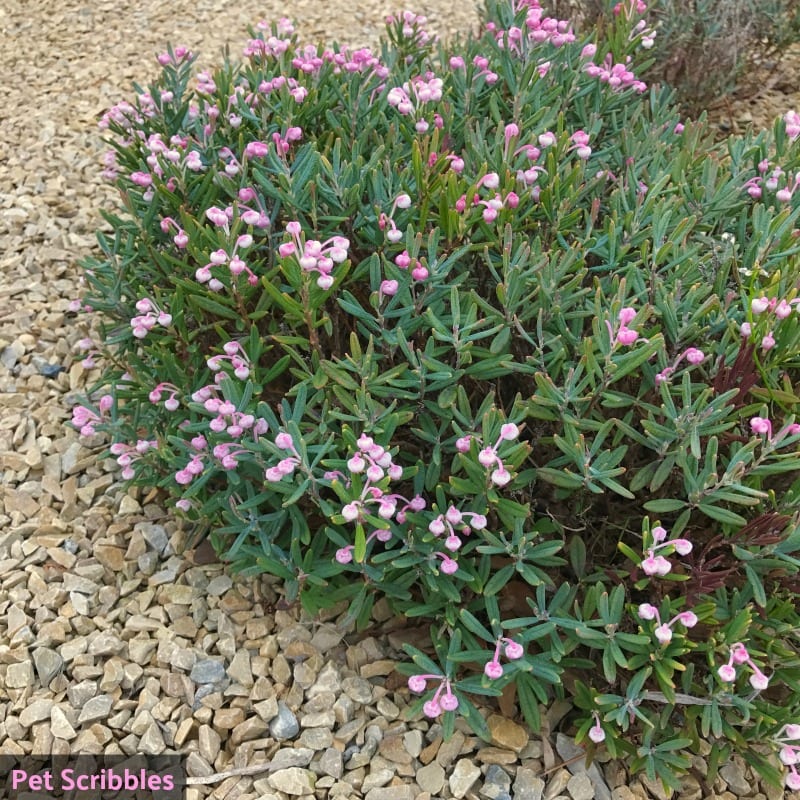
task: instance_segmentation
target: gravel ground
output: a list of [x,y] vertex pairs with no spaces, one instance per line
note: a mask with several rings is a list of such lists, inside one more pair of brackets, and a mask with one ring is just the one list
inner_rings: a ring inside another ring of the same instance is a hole
[[[379,800],[442,798],[624,800],[665,797],[661,787],[629,778],[618,764],[601,761],[587,771],[570,739],[557,731],[566,709],[556,704],[547,715],[548,735],[532,740],[511,719],[489,711],[493,742],[484,744],[462,728],[445,744],[438,725],[404,715],[410,696],[395,668],[402,643],[418,635],[377,606],[375,631],[366,638],[338,628],[336,613],[314,621],[281,606],[277,587],[268,579],[240,583],[199,552],[185,551],[185,536],[154,499],[123,490],[114,472],[95,458],[103,447],[85,448],[65,425],[71,406],[93,376],[77,363],[74,345],[84,334],[66,310],[78,290],[76,264],[93,246],[99,207],[113,204],[113,191],[99,179],[102,145],[95,125],[101,113],[155,73],[153,55],[170,42],[202,51],[209,66],[227,42],[237,49],[245,39],[247,25],[286,14],[297,18],[304,36],[360,45],[374,41],[392,4],[363,0],[351,3],[196,0],[108,2],[6,0],[0,10],[1,49],[0,122],[0,526],[0,754],[183,752],[194,780],[186,799],[266,800],[306,795]],[[739,761],[725,767],[709,786],[700,757],[680,797],[775,800],[784,794],[759,785]],[[429,29],[444,34],[475,24],[471,4],[428,0]],[[785,94],[775,102],[775,113],[790,106]]]

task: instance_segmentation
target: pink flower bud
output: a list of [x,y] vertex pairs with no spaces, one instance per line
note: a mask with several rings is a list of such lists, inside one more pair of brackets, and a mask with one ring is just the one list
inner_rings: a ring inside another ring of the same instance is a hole
[[755,671],[753,675],[752,674],[749,680],[752,687],[757,691],[763,691],[767,689],[769,684],[769,678],[760,671]]
[[427,702],[423,706],[423,712],[426,717],[431,718],[437,718],[441,713],[441,707],[437,701],[432,700]]
[[457,562],[453,560],[446,556],[442,561],[441,570],[444,574],[451,575],[458,571],[458,566]]
[[588,735],[591,741],[598,744],[604,741],[606,737],[606,735],[603,729],[598,722],[593,726],[589,730]]
[[652,604],[644,603],[638,606],[638,615],[641,619],[648,620],[652,620],[656,618],[658,612],[656,608]]
[[673,634],[671,629],[667,624],[663,624],[655,628],[654,632],[657,639],[661,644],[667,644],[671,641]]
[[504,467],[500,467],[492,472],[491,477],[491,481],[496,485],[501,487],[507,485],[511,479],[511,475]]
[[454,711],[458,708],[459,704],[458,698],[454,694],[450,693],[446,693],[440,700],[440,704],[441,708],[445,711]]
[[677,618],[684,626],[688,628],[693,627],[697,624],[698,620],[697,616],[691,611],[687,611],[679,614]]
[[350,503],[345,505],[342,509],[342,515],[346,521],[350,522],[354,521],[358,518],[359,514],[359,507],[354,503]]
[[718,675],[720,679],[724,682],[731,682],[735,681],[736,677],[736,671],[734,667],[730,665],[722,665],[718,670]]
[[411,675],[408,680],[408,688],[415,693],[420,693],[425,691],[427,684],[426,679],[420,675]]
[[693,544],[689,540],[685,539],[674,539],[671,543],[675,548],[676,552],[681,555],[686,555],[692,551]]
[[754,298],[751,303],[751,309],[752,313],[757,315],[762,313],[768,309],[769,305],[769,299],[765,297],[760,297],[758,298]]
[[484,668],[484,672],[486,676],[493,680],[500,678],[503,674],[503,667],[497,660],[488,661]]
[[505,655],[511,660],[521,659],[524,654],[524,649],[522,645],[509,639],[505,647]]
[[507,423],[501,426],[500,435],[502,439],[507,440],[511,440],[516,439],[519,435],[519,429],[517,425],[513,423]]

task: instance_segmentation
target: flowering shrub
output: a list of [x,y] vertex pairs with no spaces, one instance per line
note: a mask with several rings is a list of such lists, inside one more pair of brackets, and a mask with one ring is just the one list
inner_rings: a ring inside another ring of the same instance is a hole
[[408,12],[391,20],[380,52],[299,46],[288,20],[254,30],[241,62],[193,74],[194,55],[179,47],[162,55],[158,81],[104,117],[111,145],[105,172],[120,190],[121,210],[105,213],[112,232],[99,235],[102,254],[86,263],[86,291],[73,309],[102,315],[102,339],[80,344],[105,366],[93,401],[75,409],[74,423],[86,437],[105,431],[126,479],[163,489],[228,562],[245,573],[273,572],[310,612],[345,602],[351,620],[366,626],[377,597],[430,625],[431,648],[409,651],[409,689],[420,696],[416,709],[452,730],[456,713],[484,735],[487,727],[471,697],[512,691],[527,722],[537,727],[540,705],[570,693],[576,736],[673,785],[702,739],[713,743],[712,765],[736,748],[777,782],[780,756],[796,782],[800,707],[796,596],[798,566],[800,318],[798,311],[800,124],[790,114],[769,133],[714,145],[701,124],[683,126],[664,94],[646,89],[636,66],[647,30],[633,15],[619,15],[613,28],[579,41],[568,22],[548,17],[534,0],[491,2],[482,36],[445,48]]

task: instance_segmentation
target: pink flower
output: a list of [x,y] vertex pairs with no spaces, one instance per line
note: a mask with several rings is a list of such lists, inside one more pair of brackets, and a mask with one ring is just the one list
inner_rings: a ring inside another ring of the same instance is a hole
[[503,676],[503,667],[497,660],[493,660],[488,662],[487,662],[484,668],[484,672],[490,679],[494,680]]
[[735,681],[736,677],[736,671],[734,667],[729,664],[721,666],[718,670],[718,674],[720,678],[723,682],[731,682]]

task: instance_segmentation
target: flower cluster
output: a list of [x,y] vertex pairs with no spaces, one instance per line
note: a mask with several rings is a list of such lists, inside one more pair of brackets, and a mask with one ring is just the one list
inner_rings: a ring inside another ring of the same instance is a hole
[[503,668],[499,661],[501,649],[509,660],[516,660],[521,658],[524,654],[524,650],[523,646],[511,639],[506,637],[500,637],[497,641],[495,651],[491,660],[487,662],[484,668],[485,675],[491,679],[497,679],[501,677],[503,673]]
[[765,435],[769,443],[774,445],[782,441],[785,437],[800,434],[800,423],[791,423],[786,425],[773,435],[772,421],[766,417],[756,416],[750,419],[750,428],[752,432],[758,435]]
[[148,396],[151,403],[156,404],[160,403],[164,392],[170,394],[165,402],[164,400],[164,406],[168,411],[173,412],[179,408],[179,403],[177,396],[181,390],[176,386],[168,382],[161,382],[155,386]]
[[147,335],[157,324],[165,327],[170,325],[172,321],[172,316],[168,313],[160,308],[154,301],[149,298],[142,298],[136,302],[135,307],[139,314],[131,318],[130,323],[134,337],[144,339]]
[[678,621],[687,628],[693,627],[697,624],[698,619],[695,613],[691,611],[686,611],[679,613],[667,622],[662,623],[658,609],[654,606],[648,603],[639,604],[638,611],[638,615],[641,619],[649,621],[655,620],[657,623],[654,633],[657,640],[662,644],[668,644],[671,640],[673,636],[672,628]]
[[[519,427],[513,423],[504,423],[501,428],[500,433],[494,445],[484,447],[478,454],[478,461],[486,468],[494,467],[490,476],[491,482],[498,486],[504,486],[510,482],[512,476],[497,453],[502,442],[515,440],[519,435]],[[455,448],[461,453],[469,452],[472,438],[478,438],[472,435],[468,435],[457,439]]]
[[423,706],[423,712],[426,717],[433,719],[439,717],[443,711],[455,711],[459,705],[458,699],[452,691],[450,679],[440,675],[430,674],[412,675],[408,680],[408,686],[411,691],[418,694],[426,690],[428,681],[439,681],[439,685],[432,699],[428,700]]
[[240,380],[246,380],[250,374],[250,361],[248,356],[241,344],[236,340],[227,341],[223,346],[224,353],[215,355],[208,358],[206,363],[210,370],[218,373],[222,368],[223,361],[229,361],[235,377]]
[[576,37],[573,32],[569,21],[545,16],[544,11],[538,0],[515,0],[512,7],[515,13],[527,7],[527,13],[525,21],[525,31],[515,25],[506,30],[502,29],[492,22],[487,23],[486,29],[494,35],[500,47],[505,48],[518,55],[524,55],[523,43],[530,47],[547,42],[556,48],[575,41]]
[[688,539],[678,538],[666,541],[668,534],[662,526],[656,526],[651,530],[652,545],[646,549],[645,556],[640,565],[645,575],[662,577],[670,572],[673,564],[662,554],[656,551],[663,550],[669,554],[674,551],[681,555],[686,555],[692,551],[692,544]]
[[277,465],[269,468],[265,471],[265,479],[269,482],[279,482],[285,477],[294,473],[295,469],[302,464],[302,459],[295,445],[291,435],[286,432],[279,432],[275,438],[275,443],[278,448],[282,450],[289,451],[292,455],[286,457],[280,460]]
[[612,342],[614,346],[618,345],[629,346],[639,341],[648,341],[639,335],[638,331],[627,326],[635,319],[637,313],[635,309],[631,307],[623,307],[618,314],[618,319],[619,325],[615,331],[610,321],[606,319],[606,325]]
[[[648,85],[637,79],[634,73],[629,68],[632,59],[629,55],[624,63],[615,63],[612,53],[608,53],[600,66],[592,62],[585,65],[584,69],[587,74],[606,83],[616,91],[621,91],[628,88],[632,88],[639,93],[646,91]],[[583,54],[590,58],[594,56],[596,49],[594,45],[587,45],[584,49]]]
[[[462,535],[469,535],[472,529],[477,530],[483,530],[487,524],[487,518],[482,514],[471,512],[463,512],[451,505],[444,514],[440,514],[429,523],[428,530],[436,537],[447,534],[443,544],[450,552],[457,552],[462,545],[462,541],[455,531],[454,526],[462,525],[459,531]],[[465,518],[471,518],[471,522],[463,525]]]
[[691,365],[697,365],[702,363],[705,359],[705,354],[700,349],[693,347],[689,347],[679,355],[672,365],[666,367],[655,376],[655,382],[657,386],[666,381],[668,382],[682,360],[685,359]]
[[[763,319],[769,330],[761,335],[760,344],[761,350],[766,352],[774,348],[776,343],[774,335],[774,329],[768,321],[769,315],[773,315],[778,323],[790,317],[794,307],[800,314],[800,298],[795,298],[791,300],[772,298],[768,298],[762,295],[753,299],[750,304],[750,310],[753,318]],[[753,324],[747,321],[741,324],[739,329],[741,336],[748,339],[754,335]]]
[[289,221],[286,226],[286,230],[293,240],[279,245],[279,254],[283,259],[295,255],[302,270],[306,273],[318,272],[317,285],[324,290],[330,289],[335,281],[331,273],[334,265],[344,262],[348,256],[349,241],[345,238],[340,236],[335,236],[323,242],[315,240],[304,240],[300,223],[296,221]]
[[793,791],[800,791],[800,775],[797,770],[797,766],[800,762],[800,724],[786,724],[773,740],[779,747],[779,757],[781,762],[789,768],[785,781],[787,788]]
[[731,683],[735,681],[737,676],[735,665],[740,666],[746,664],[750,669],[752,673],[749,679],[751,686],[757,691],[763,691],[768,687],[769,679],[759,668],[753,661],[747,649],[743,643],[738,642],[731,645],[728,663],[720,667],[717,671],[720,679],[724,682]]
[[[424,79],[418,76],[400,87],[395,87],[389,90],[387,97],[388,104],[396,108],[401,115],[415,115],[415,128],[418,133],[424,133],[428,131],[430,124],[423,115],[422,104],[439,102],[442,98],[443,80],[434,76],[434,74],[429,72]],[[433,123],[441,128],[440,120],[435,118]]]
[[93,436],[96,432],[96,425],[100,424],[107,419],[108,413],[113,405],[113,397],[107,394],[101,397],[98,402],[99,414],[84,406],[78,405],[73,408],[72,415],[72,425],[78,429],[81,436],[88,437]]
[[116,460],[118,465],[122,467],[122,478],[126,480],[134,479],[135,474],[132,464],[150,450],[159,448],[157,440],[138,440],[135,445],[131,445],[121,442],[113,443],[110,447],[110,454],[117,456]]

